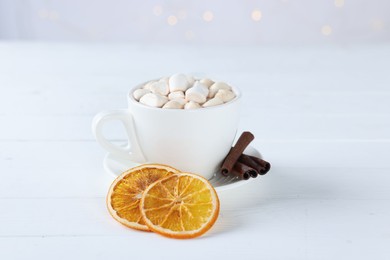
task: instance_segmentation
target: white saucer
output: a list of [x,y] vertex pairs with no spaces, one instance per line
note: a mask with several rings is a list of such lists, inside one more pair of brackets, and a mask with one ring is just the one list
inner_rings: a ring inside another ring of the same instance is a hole
[[[105,157],[103,162],[103,166],[105,171],[115,176],[119,175],[128,169],[139,165],[141,164],[131,161],[125,160],[110,153],[108,153]],[[254,180],[254,177],[247,180],[241,180],[237,177],[229,176],[225,177],[220,173],[215,173],[213,177],[208,181],[213,185],[217,192],[219,192],[234,188],[250,182]],[[261,154],[252,146],[248,146],[244,153],[250,155],[262,158]]]

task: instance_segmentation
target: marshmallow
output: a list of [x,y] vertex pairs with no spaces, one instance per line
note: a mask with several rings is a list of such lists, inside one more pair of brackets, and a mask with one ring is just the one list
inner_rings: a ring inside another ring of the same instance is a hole
[[150,90],[151,85],[157,81],[155,81],[153,80],[148,82],[141,88]]
[[156,94],[158,94],[164,96],[168,95],[169,91],[169,88],[167,83],[163,81],[160,81],[152,83],[150,87],[150,91]]
[[197,103],[193,101],[189,101],[189,102],[185,104],[184,109],[194,109],[201,108],[201,106]]
[[195,79],[192,75],[180,74],[176,74],[169,77],[163,77],[158,80],[153,80],[146,83],[139,89],[133,91],[132,95],[136,101],[149,106],[170,109],[194,109],[204,107],[209,107],[223,104],[232,100],[237,96],[229,85],[223,82],[215,82],[209,78]]
[[186,99],[182,98],[174,98],[170,100],[175,101],[179,103],[184,106],[188,101]]
[[187,100],[192,101],[199,103],[203,103],[206,102],[209,91],[207,87],[199,82],[200,81],[196,81],[193,86],[186,91],[185,96]]
[[208,88],[215,83],[213,82],[215,81],[210,80],[212,79],[205,78],[203,79],[201,79],[200,82],[201,83],[208,87]]
[[185,96],[183,91],[177,91],[169,93],[168,97],[170,100],[172,99],[179,98],[183,98],[183,100]]
[[215,95],[215,98],[220,98],[224,103],[229,101],[235,98],[235,94],[232,91],[224,89],[220,89]]
[[189,86],[189,83],[186,75],[182,74],[174,74],[176,75],[172,75],[169,79],[169,88],[171,92],[178,91],[186,91]]
[[231,87],[225,83],[223,82],[218,82],[214,83],[214,84],[210,86],[210,91],[208,95],[208,98],[213,98],[218,91],[218,90],[223,89],[227,90],[231,90]]
[[215,97],[211,99],[206,102],[201,106],[205,107],[209,107],[223,104],[223,103],[222,99],[218,98],[219,97]]
[[165,82],[168,84],[169,84],[169,77],[164,77],[162,78],[158,81]]
[[171,109],[179,109],[183,108],[184,105],[174,100],[171,100],[166,103],[165,104],[162,108]]
[[194,83],[195,82],[195,78],[191,75],[187,75],[187,80],[190,86],[192,86]]
[[146,94],[150,93],[151,91],[147,89],[136,89],[133,93],[134,100],[135,98],[138,102],[140,99],[140,98]]
[[154,107],[161,107],[168,101],[167,97],[152,93],[149,93],[140,98],[139,102],[146,105]]

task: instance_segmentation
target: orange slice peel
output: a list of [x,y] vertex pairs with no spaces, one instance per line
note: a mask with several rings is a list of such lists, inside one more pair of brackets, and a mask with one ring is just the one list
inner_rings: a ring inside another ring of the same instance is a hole
[[111,185],[106,200],[108,210],[114,219],[126,226],[137,230],[150,231],[146,225],[142,216],[139,205],[144,192],[148,188],[150,184],[154,183],[159,180],[171,175],[179,173],[179,171],[169,166],[158,164],[145,164],[140,166],[130,169],[118,176]]
[[142,217],[144,222],[149,229],[155,232],[167,237],[184,239],[197,237],[208,231],[214,224],[218,217],[220,205],[218,197],[216,192],[212,185],[203,177],[189,173],[176,173],[152,183],[143,193],[139,206]]

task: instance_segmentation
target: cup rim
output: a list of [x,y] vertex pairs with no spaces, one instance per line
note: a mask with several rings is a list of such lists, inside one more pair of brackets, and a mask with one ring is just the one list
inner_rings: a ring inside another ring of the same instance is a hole
[[145,105],[134,99],[133,92],[138,89],[139,89],[144,85],[151,81],[157,81],[160,79],[152,79],[137,85],[129,90],[127,97],[131,104],[138,106],[142,108],[147,109],[159,111],[166,111],[170,113],[175,113],[179,111],[182,111],[178,113],[182,113],[186,111],[185,113],[196,113],[202,111],[206,111],[218,109],[228,106],[232,105],[240,100],[242,96],[241,92],[237,87],[228,85],[232,87],[232,89],[236,96],[234,99],[223,104],[209,107],[203,107],[199,109],[164,109],[156,107],[153,107]]

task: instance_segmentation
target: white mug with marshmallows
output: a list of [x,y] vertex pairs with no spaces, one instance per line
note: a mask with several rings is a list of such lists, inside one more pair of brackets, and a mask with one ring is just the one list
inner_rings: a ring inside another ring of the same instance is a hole
[[[98,143],[109,152],[116,156],[138,163],[157,163],[169,165],[181,171],[198,174],[208,179],[212,178],[215,173],[232,146],[238,128],[241,93],[237,88],[231,88],[235,95],[234,99],[223,104],[195,109],[166,109],[147,106],[137,101],[132,93],[146,84],[141,84],[130,91],[128,97],[128,109],[107,111],[97,114],[93,120],[92,129]],[[120,120],[125,127],[128,140],[127,146],[123,148],[112,143],[104,137],[102,131],[103,125],[112,120]]]

